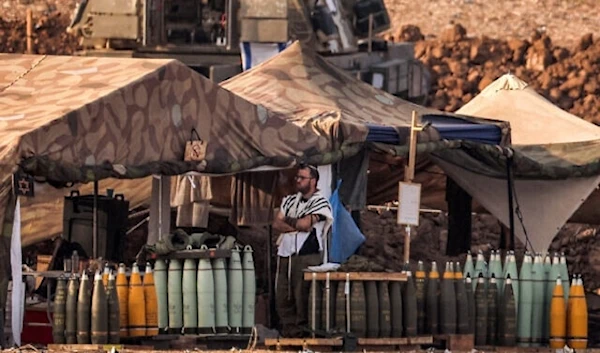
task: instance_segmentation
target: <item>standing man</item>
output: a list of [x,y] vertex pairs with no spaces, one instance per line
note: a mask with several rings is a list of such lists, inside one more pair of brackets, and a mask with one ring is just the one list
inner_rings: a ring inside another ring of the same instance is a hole
[[303,272],[307,267],[323,264],[323,242],[333,220],[332,210],[328,200],[318,192],[317,185],[319,174],[317,168],[311,165],[302,165],[298,168],[295,179],[297,193],[284,197],[273,225],[275,230],[281,232],[277,241],[278,249],[277,273],[276,278],[276,306],[282,325],[282,336],[299,338],[303,336],[308,323],[308,295],[311,283],[303,279]]

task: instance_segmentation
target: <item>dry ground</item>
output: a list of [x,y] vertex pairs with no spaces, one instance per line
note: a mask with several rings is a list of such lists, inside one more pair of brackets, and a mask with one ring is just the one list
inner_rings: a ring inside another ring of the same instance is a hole
[[[474,36],[484,35],[494,38],[505,39],[509,37],[528,38],[534,29],[545,29],[556,44],[571,48],[584,33],[600,33],[600,0],[417,0],[384,0],[391,17],[393,28],[398,29],[403,25],[408,24],[418,25],[426,36],[437,36],[446,25],[453,23],[460,23]],[[0,0],[0,16],[6,21],[24,18],[26,8],[31,5],[35,12],[57,11],[70,16],[78,1],[74,0]]]
[[600,0],[417,0],[385,0],[392,21],[393,31],[398,29],[403,25],[412,24],[420,27],[422,32],[427,36],[438,36],[447,24],[460,23],[468,30],[469,35],[478,36],[483,35],[493,38],[503,39],[514,38],[527,39],[535,29],[544,30],[553,40],[555,44],[569,48],[575,45],[584,33],[600,34]]

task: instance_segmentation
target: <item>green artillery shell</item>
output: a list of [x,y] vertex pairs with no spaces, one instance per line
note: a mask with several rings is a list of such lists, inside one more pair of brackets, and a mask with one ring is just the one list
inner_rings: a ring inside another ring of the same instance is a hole
[[65,278],[61,277],[57,279],[57,284],[55,297],[54,301],[53,332],[53,337],[54,343],[60,344],[65,343],[66,307],[66,298],[67,294],[66,287],[66,282]]

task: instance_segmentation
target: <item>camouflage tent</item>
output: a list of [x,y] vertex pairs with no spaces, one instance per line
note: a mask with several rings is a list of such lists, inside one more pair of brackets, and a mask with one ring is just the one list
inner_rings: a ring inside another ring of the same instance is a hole
[[[379,146],[395,153],[405,154],[412,110],[421,114],[440,112],[409,103],[378,90],[340,71],[312,52],[295,43],[280,56],[263,66],[225,83],[225,87],[251,100],[253,104],[212,83],[175,61],[131,60],[100,58],[24,56],[4,55],[0,72],[3,86],[0,102],[10,106],[0,118],[10,123],[12,153],[5,156],[4,185],[8,185],[18,162],[25,171],[62,186],[67,182],[85,183],[100,178],[100,191],[109,188],[125,195],[132,207],[148,203],[152,180],[145,178],[130,182],[127,178],[140,178],[152,174],[174,175],[190,170],[198,170],[215,174],[234,173],[263,165],[288,166],[298,159],[318,164],[329,164],[362,148],[370,133],[370,126],[385,126],[394,130],[400,140],[397,146]],[[24,210],[22,218],[23,245],[31,244],[62,232],[62,221],[53,215],[62,213],[63,198],[70,190],[65,188],[57,189],[46,183],[36,183],[36,198],[21,199]],[[208,142],[207,163],[197,164],[182,163],[183,149],[193,127],[197,128],[201,138]],[[419,135],[424,147],[433,148],[447,147],[446,141],[440,141],[434,128]],[[92,193],[92,184],[73,186],[84,194]],[[10,189],[4,188],[4,205]]]
[[[511,75],[505,75],[497,80],[456,113],[495,119],[510,123],[513,156],[512,165],[515,193],[515,233],[522,241],[535,250],[545,250],[566,221],[595,224],[600,221],[600,135],[600,128],[560,109],[542,97],[524,82]],[[509,224],[508,188],[506,178],[506,157],[504,151],[494,146],[455,141],[454,148],[434,151],[428,155],[436,164],[427,166],[417,173],[416,181],[422,184],[422,204],[433,209],[447,210],[446,176],[450,176],[473,197],[473,212],[490,212],[506,225]],[[372,171],[369,176],[370,185],[369,202],[375,204],[396,199],[397,191],[393,189],[400,177],[382,177]],[[522,227],[518,211],[523,219]],[[529,236],[526,240],[524,228]]]
[[[281,53],[253,69],[240,74],[222,83],[223,87],[256,104],[260,104],[272,111],[289,117],[294,123],[327,136],[335,145],[341,142],[345,144],[364,143],[370,131],[370,127],[379,126],[394,128],[398,133],[400,140],[398,145],[405,145],[410,131],[411,117],[413,110],[420,114],[442,114],[441,112],[411,103],[379,90],[339,69],[334,66],[314,51],[304,46],[299,42],[295,42]],[[420,134],[419,138],[420,142],[438,141],[439,137],[433,128]]]
[[[307,46],[295,42],[278,55],[248,71],[234,77],[221,85],[251,102],[259,103],[271,110],[290,117],[295,123],[324,133],[328,130],[333,141],[344,135],[344,141],[367,141],[370,152],[367,192],[367,199],[376,203],[396,200],[398,193],[398,181],[404,179],[404,167],[408,153],[408,139],[413,110],[420,116],[432,115],[459,120],[468,124],[493,125],[499,127],[502,145],[509,143],[509,127],[507,123],[445,113],[415,104],[386,93],[334,66]],[[437,138],[437,129],[429,129],[419,135],[417,149],[419,157],[418,169],[423,169],[432,165],[427,159],[427,155],[436,150],[461,147],[460,142]],[[417,173],[415,181],[423,184],[423,190],[443,191],[443,183],[426,173]],[[381,129],[393,129],[398,135],[398,142],[378,141],[377,131]],[[330,129],[331,122],[337,122],[334,129]],[[422,194],[426,202],[429,194]],[[342,194],[344,199],[344,184],[342,184]]]
[[[344,156],[351,155],[363,146],[368,134],[367,123],[381,123],[395,128],[404,140],[408,135],[412,108],[422,112],[430,111],[371,88],[353,88],[345,74],[332,70],[330,75],[348,86],[322,86],[333,97],[336,89],[342,90],[351,98],[330,104],[303,104],[314,100],[316,91],[288,92],[294,96],[304,95],[306,100],[291,109],[274,112],[259,103],[253,104],[212,83],[176,61],[17,55],[1,55],[0,60],[0,97],[2,130],[5,136],[0,151],[1,171],[0,206],[11,205],[11,177],[19,165],[39,181],[50,181],[52,185],[42,182],[35,184],[36,197],[21,199],[23,244],[28,245],[61,232],[62,221],[53,215],[62,213],[63,197],[69,193],[69,183],[74,182],[83,195],[91,193],[93,179],[101,180],[100,190],[110,188],[124,194],[133,207],[149,201],[151,182],[146,178],[131,183],[126,179],[141,178],[153,174],[173,175],[193,170],[216,174],[233,173],[265,165],[288,166],[300,159],[318,164],[328,164]],[[207,141],[207,158],[203,164],[183,163],[183,148],[190,137],[192,128],[196,128],[203,140]],[[434,141],[439,139],[433,128],[421,135],[422,141]],[[322,75],[311,81],[317,83],[329,75]],[[285,53],[293,55],[298,46]],[[338,103],[342,110],[332,109]]]
[[[506,121],[511,124],[511,136],[514,152],[513,163],[515,206],[515,233],[531,250],[546,251],[553,238],[561,228],[579,208],[581,213],[577,220],[598,223],[598,197],[590,199],[595,203],[580,209],[583,203],[600,183],[600,127],[568,113],[553,105],[525,83],[512,75],[504,75],[490,85],[471,101],[459,110],[459,114],[471,114]],[[506,225],[509,225],[509,211],[506,181],[506,160],[502,152],[490,146],[471,146],[465,143],[460,150],[449,150],[434,152],[434,161],[479,203]],[[518,217],[522,215],[522,225]],[[526,239],[524,228],[528,235]]]
[[[559,109],[512,76],[505,76],[494,83],[457,113],[461,115],[495,119],[496,124],[504,129],[510,128],[511,133],[503,132],[504,137],[510,138],[513,144],[512,172],[517,181],[515,185],[517,201],[534,249],[546,249],[552,238],[598,184],[600,172],[600,141],[599,128]],[[315,116],[314,111],[329,111],[324,117],[338,118],[343,131],[345,126],[364,125],[368,128],[374,125],[397,126],[403,122],[407,125],[412,110],[425,117],[436,112],[393,97],[393,109],[389,109],[381,98],[384,94],[359,80],[342,73],[321,57],[296,43],[277,56],[253,69],[235,77],[222,85],[252,102],[263,104],[271,110],[287,115],[298,116],[299,122],[319,127],[319,120],[303,119],[304,115]],[[508,198],[506,182],[506,151],[496,146],[466,141],[451,141],[420,138],[419,150],[421,157],[432,156],[434,161],[466,190],[486,209],[500,219],[503,223],[508,224]],[[423,183],[423,204],[431,200],[436,207],[446,200],[439,193],[444,191],[439,174],[425,172],[417,175],[416,181]],[[387,198],[379,198],[379,202],[395,199],[397,181],[402,178],[402,172],[388,173],[382,178],[372,167],[368,178],[382,180]],[[406,144],[388,145],[374,142],[370,147],[376,151],[401,158],[405,157],[407,152]],[[523,229],[517,222],[516,233],[525,241]],[[386,157],[384,163],[395,162]]]
[[[405,179],[403,170],[408,150],[407,141],[413,110],[421,117],[429,115],[460,120],[468,124],[493,125],[498,126],[501,136],[501,146],[510,142],[509,123],[445,113],[409,102],[381,91],[337,68],[309,48],[296,42],[276,56],[256,67],[222,83],[224,87],[252,102],[262,104],[271,110],[291,117],[295,123],[317,130],[324,131],[323,124],[329,121],[339,121],[339,129],[331,131],[332,138],[341,134],[354,138],[366,139],[372,152],[369,163],[368,202],[379,203],[396,200],[398,193],[398,181]],[[437,129],[431,129],[418,136],[419,169],[432,168],[426,156],[435,150],[461,148],[460,141],[437,138],[432,134],[438,134]],[[423,203],[429,201],[430,195],[436,200],[440,191],[444,191],[444,185],[429,173],[417,173],[415,181],[423,184]],[[400,137],[398,143],[377,142],[373,132],[380,128],[394,128]],[[350,131],[358,131],[362,134],[355,137],[349,136]],[[426,193],[433,189],[437,193]]]
[[[328,134],[294,124],[278,114],[244,100],[174,60],[161,60],[15,55],[3,54],[0,59],[0,128],[3,138],[0,142],[0,222],[3,226],[0,252],[5,255],[10,241],[15,200],[12,193],[12,176],[18,169],[52,185],[36,184],[36,198],[23,200],[23,236],[26,240],[32,233],[41,240],[40,233],[53,234],[60,230],[62,198],[67,192],[52,187],[107,179],[99,187],[126,191],[134,205],[146,200],[150,194],[149,181],[129,183],[116,179],[137,179],[154,174],[173,175],[194,171],[217,174],[233,173],[265,165],[283,167],[302,159],[313,162],[332,161],[360,145],[360,129],[347,129],[356,139],[347,144],[335,143]],[[206,159],[200,163],[183,162],[184,149],[193,128],[197,130],[201,139],[207,143]],[[7,256],[2,256],[0,275],[7,275],[9,265]]]

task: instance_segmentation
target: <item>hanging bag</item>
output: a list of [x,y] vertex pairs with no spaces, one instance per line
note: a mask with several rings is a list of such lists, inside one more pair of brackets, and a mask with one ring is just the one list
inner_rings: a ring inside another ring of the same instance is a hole
[[186,142],[186,145],[184,155],[184,161],[194,161],[198,162],[204,160],[206,155],[206,142],[201,139],[197,131],[193,128],[191,131],[191,136],[190,140]]

